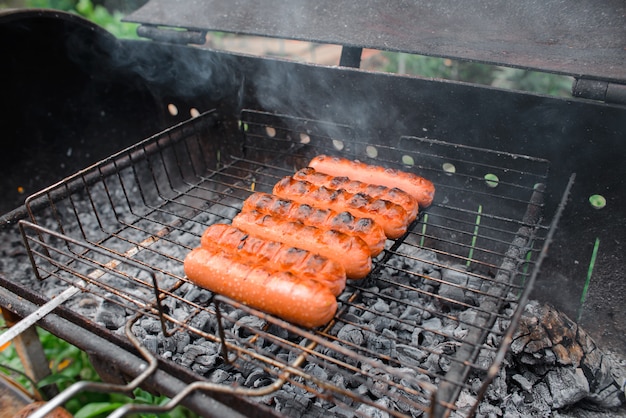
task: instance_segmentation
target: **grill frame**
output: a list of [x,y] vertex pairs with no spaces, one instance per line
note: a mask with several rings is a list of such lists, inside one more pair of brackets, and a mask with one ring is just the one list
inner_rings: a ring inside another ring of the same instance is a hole
[[[265,90],[258,88],[252,80],[260,67],[266,71],[284,70],[299,76],[283,84],[306,94],[315,91],[320,75],[328,79],[328,84],[338,88],[337,94],[326,108],[297,99],[297,113],[322,115],[325,119],[343,122],[351,118],[334,114],[337,108],[353,105],[346,97],[346,92],[372,90],[358,99],[374,101],[380,99],[379,112],[372,114],[372,108],[367,108],[365,114],[377,120],[377,126],[384,127],[377,133],[365,128],[360,132],[377,139],[387,130],[409,134],[427,130],[430,137],[446,139],[456,143],[472,145],[483,144],[491,149],[536,154],[552,160],[553,167],[548,194],[547,208],[555,207],[559,199],[551,195],[555,190],[560,191],[571,171],[593,173],[599,158],[606,164],[606,171],[578,177],[571,199],[579,203],[567,206],[565,228],[559,229],[546,270],[561,272],[571,278],[582,277],[580,267],[564,263],[563,260],[584,260],[586,245],[571,244],[569,237],[597,233],[604,243],[623,233],[622,214],[624,182],[619,181],[622,165],[609,158],[604,159],[608,150],[622,150],[619,132],[624,132],[625,122],[623,107],[582,100],[555,99],[532,95],[513,93],[455,83],[353,72],[342,69],[325,69],[270,60],[257,60],[236,56],[235,63],[242,68],[240,76],[247,78],[247,83],[241,83],[240,97],[236,91],[227,92],[225,97],[211,96],[202,88],[196,98],[177,94],[170,89],[159,97],[164,110],[169,100],[181,108],[195,106],[202,109],[217,107],[226,113],[243,105],[285,112],[294,111],[293,104],[286,101],[272,104],[256,96],[256,92],[279,92],[282,85],[275,83]],[[122,42],[119,47],[140,52],[141,56],[166,52],[173,57],[179,49],[161,45],[148,45]],[[618,245],[600,253],[597,266],[612,276],[615,272],[615,261],[622,258]],[[22,283],[16,285],[10,278],[0,277],[3,287],[42,304],[44,300]],[[606,190],[609,204],[602,213],[584,205],[589,194],[599,189]],[[211,51],[192,52],[187,56],[206,55],[220,57],[231,56]],[[396,96],[404,102],[390,111],[387,107]],[[577,150],[570,159],[561,159],[563,149]],[[169,125],[186,116],[182,114],[177,117],[166,116]],[[229,121],[230,126],[223,126],[224,132],[236,129],[236,121]],[[13,306],[15,299],[10,299],[2,307]],[[94,137],[107,136],[97,128]],[[16,216],[11,216],[5,227],[15,222]],[[473,120],[469,121],[465,114],[469,108]],[[86,324],[84,319],[74,318],[78,324]],[[24,308],[20,313],[27,314],[29,308]],[[617,273],[615,284],[623,274]],[[569,288],[577,287],[567,280]],[[546,142],[555,145],[546,148]],[[234,146],[226,143],[225,149]],[[116,340],[123,347],[123,340]]]
[[[159,209],[159,205],[150,206],[152,200],[198,212],[202,201],[202,193],[193,190],[199,189],[216,200],[211,207],[214,212],[217,205],[224,205],[216,211],[227,219],[232,218],[243,199],[255,189],[267,189],[280,178],[321,150],[344,154],[361,149],[371,151],[372,142],[360,142],[349,127],[300,118],[255,111],[244,111],[239,122],[242,146],[240,156],[227,156],[221,153],[215,127],[221,123],[216,112],[211,112],[169,129],[72,176],[30,197],[25,204],[31,219],[19,223],[37,276],[40,280],[56,277],[81,288],[83,281],[93,280],[97,286],[83,288],[88,292],[107,298],[106,293],[113,292],[117,297],[108,300],[120,304],[119,296],[124,299],[123,306],[148,316],[162,319],[163,330],[184,327],[184,322],[193,322],[193,315],[182,323],[165,314],[162,307],[167,297],[172,297],[183,284],[183,275],[175,276],[175,285],[152,289],[151,284],[170,272],[162,271],[149,262],[133,260],[141,251],[160,241],[173,239],[167,236],[177,232],[185,233],[188,228],[184,226],[197,216],[175,214],[171,222],[156,221],[157,230],[147,234],[143,240],[130,241],[123,252],[116,244],[106,244],[111,237],[121,237],[125,228],[134,228]],[[521,249],[531,237],[529,232],[538,227],[540,244],[549,227],[539,225],[538,212],[543,191],[535,187],[535,179],[546,180],[548,161],[540,159],[479,149],[475,147],[461,147],[460,155],[470,155],[470,159],[455,159],[451,151],[421,155],[414,144],[419,143],[427,150],[459,148],[458,144],[449,144],[436,140],[402,137],[394,145],[376,144],[383,157],[387,152],[388,160],[378,158],[378,162],[402,161],[402,156],[413,155],[416,161],[432,160],[427,167],[419,165],[420,171],[438,171],[435,182],[443,201],[454,195],[464,204],[469,204],[467,197],[475,195],[492,203],[493,213],[488,210],[475,212],[466,208],[438,203],[426,211],[431,217],[436,216],[436,206],[443,212],[442,221],[427,224],[434,231],[443,230],[443,237],[448,233],[471,240],[471,253],[476,249],[476,256],[459,255],[442,248],[452,247],[459,251],[469,250],[470,244],[457,245],[454,241],[443,242],[439,251],[441,255],[463,262],[482,264],[482,268],[500,270],[492,280],[486,273],[473,273],[478,280],[493,283],[485,290],[465,288],[484,298],[501,285],[503,277],[521,274],[515,271],[500,271],[516,259],[514,270],[522,261],[508,253],[523,228],[527,236],[517,244]],[[332,351],[333,334],[325,332],[312,334],[218,296],[213,301],[243,309],[320,346]],[[411,257],[397,252],[414,234],[413,245],[428,246],[428,242],[435,243],[443,238],[428,233],[422,217],[421,224],[413,226],[412,233],[387,248],[387,255],[375,264],[374,273],[397,253],[404,257]],[[470,343],[471,358],[477,356],[497,317],[477,307],[484,325],[472,331],[477,342]],[[100,277],[115,272],[118,279],[134,282],[146,289],[144,302],[123,284],[112,288]],[[408,379],[395,369],[382,366],[381,360],[355,353],[356,347],[348,347],[354,360],[381,369],[398,379]],[[496,192],[488,194],[490,188],[481,177],[471,173],[477,168],[498,172],[502,177],[495,190],[504,192],[500,197]],[[479,367],[470,357],[458,359],[451,355],[450,359],[462,368],[457,373],[466,377],[470,372],[487,374],[488,368]],[[444,406],[452,404],[465,384],[452,378],[440,376],[452,389],[447,399],[441,400],[437,405]],[[507,180],[506,173],[521,177],[526,181],[524,187],[531,196],[528,201],[516,202],[520,186]],[[302,358],[294,365],[282,364],[285,370],[325,388],[324,383],[298,369]],[[198,336],[213,340],[223,348],[229,346],[223,335],[225,326],[218,327],[219,333],[208,334],[193,329]],[[516,300],[495,292],[496,301],[487,301],[488,306],[498,312],[503,304],[515,304]],[[497,210],[508,200],[521,207],[516,212],[506,207],[504,214],[517,213],[518,219],[504,218]],[[129,264],[135,269],[147,270],[149,279],[138,279],[139,274],[117,272],[117,268]],[[119,208],[126,203],[131,210],[106,214],[100,201],[104,194],[112,208]],[[441,161],[454,161],[460,170],[453,175],[439,168]],[[521,171],[513,167],[521,159],[524,167],[533,164],[542,169],[540,174]],[[475,237],[493,242],[500,250],[475,245]],[[498,167],[489,164],[493,154],[497,154],[497,161],[507,160],[512,166]],[[506,283],[519,291],[518,295],[527,297],[531,284],[529,280],[527,287]],[[532,260],[525,260],[537,270],[538,249],[529,248]],[[352,299],[370,290],[357,284],[352,286]],[[47,271],[42,259],[55,260],[55,254],[67,258],[52,262],[53,269]],[[204,227],[217,220],[208,218],[200,228],[194,228],[197,242]],[[258,349],[248,351],[244,347],[242,354],[259,358]],[[415,386],[433,391],[432,385],[414,381]],[[458,184],[446,192],[446,182],[453,183],[450,179],[458,179]],[[196,177],[200,183],[209,185],[202,187],[187,180]],[[281,166],[266,164],[266,160],[281,161]],[[446,317],[450,316],[435,309],[431,314]],[[100,225],[100,232],[87,229],[94,224]],[[103,262],[91,254],[107,254]],[[447,261],[434,262],[442,268],[448,268]],[[87,270],[77,267],[81,261],[89,264]],[[275,366],[276,358],[262,361]],[[414,289],[436,299],[438,295]],[[440,284],[445,282],[440,279],[424,277]],[[452,344],[462,345],[468,343],[453,339]],[[308,361],[314,353],[314,347],[308,350]],[[250,328],[249,333],[261,333],[262,330]],[[224,318],[217,309],[211,314]],[[207,167],[198,169],[196,165],[209,163]],[[156,195],[148,191],[150,185],[156,190]],[[259,161],[249,160],[248,155],[254,155]],[[125,226],[122,220],[127,217],[131,221]],[[501,225],[512,224],[506,232]],[[464,302],[447,300],[458,306]],[[472,160],[477,156],[482,156],[484,161]],[[250,393],[234,391],[235,396]],[[505,333],[496,333],[496,338],[502,338]],[[506,351],[506,345],[501,345],[498,350]],[[356,397],[355,401],[364,402],[368,400]],[[477,215],[482,221],[471,222]],[[477,234],[478,229],[491,232]],[[496,260],[480,261],[494,256]],[[420,230],[423,238],[416,241]],[[306,133],[306,142],[299,133]],[[227,203],[234,198],[238,204]],[[120,221],[121,228],[112,226]],[[464,189],[471,190],[465,197]],[[209,149],[214,152],[197,152]],[[446,414],[445,409],[436,415]],[[516,189],[511,194],[507,188]],[[101,250],[93,245],[103,245]],[[66,271],[69,276],[56,271]],[[428,410],[428,405],[423,405],[424,411]],[[191,249],[188,245],[182,253]],[[337,132],[345,134],[338,138]],[[531,277],[527,271],[522,275]],[[168,243],[174,246],[175,239]],[[428,372],[417,367],[419,372]],[[523,305],[516,309],[520,313]],[[181,143],[184,149],[177,149]],[[223,358],[229,355],[223,351]],[[265,176],[271,180],[261,180]],[[454,217],[467,217],[459,220]],[[324,134],[329,131],[335,135]],[[238,350],[231,346],[229,350]]]

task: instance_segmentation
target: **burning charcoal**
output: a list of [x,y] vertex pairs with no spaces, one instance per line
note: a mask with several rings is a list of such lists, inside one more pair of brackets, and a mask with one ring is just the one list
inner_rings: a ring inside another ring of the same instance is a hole
[[379,298],[376,302],[372,307],[377,311],[381,313],[386,313],[390,310],[389,306],[387,302]]
[[200,294],[201,290],[200,288],[191,284],[187,283],[183,286],[186,286],[186,291],[183,297],[185,300],[189,301],[194,302],[197,296]]
[[[392,299],[398,299],[402,298],[402,290],[401,290],[396,286],[391,286],[383,289],[382,288],[381,294],[384,295],[388,296]],[[393,305],[397,303],[393,300],[390,304],[390,310],[391,308],[392,310],[391,305]]]
[[311,398],[304,396],[298,396],[284,390],[280,390],[275,393],[275,401],[277,406],[277,410],[286,416],[290,416],[299,417],[304,416],[305,412],[311,403]]
[[377,317],[375,312],[368,310],[367,310],[363,312],[362,313],[360,317],[360,322],[367,323],[371,321],[375,318]]
[[[615,407],[624,403],[625,397],[618,380],[621,374],[615,373],[616,365],[596,345],[586,332],[562,313],[547,305],[542,305],[534,301],[526,306],[511,346],[514,362],[527,366],[535,375],[542,376],[552,396],[548,403],[554,408],[565,407],[581,400],[604,407]],[[533,389],[534,394],[539,384],[536,384]],[[622,382],[624,377],[622,372]]]
[[377,332],[381,332],[384,330],[395,328],[397,321],[385,316],[378,316],[373,319],[369,325],[372,328]]
[[251,315],[247,315],[240,318],[233,326],[232,330],[233,334],[241,338],[247,338],[251,336],[257,335],[255,330],[261,329],[266,323],[266,321],[256,316]]
[[134,323],[132,327],[132,333],[140,340],[144,339],[148,334],[146,330],[140,325],[138,323]]
[[331,414],[331,416],[342,418],[351,418],[355,415],[354,414],[353,410],[348,409],[341,406],[335,406],[331,408],[330,407],[329,411]]
[[157,334],[162,330],[161,327],[161,323],[159,319],[146,317],[147,318],[143,318],[140,322],[140,325],[150,334]]
[[401,364],[404,365],[418,367],[421,365],[423,359],[427,357],[427,353],[415,347],[403,344],[397,344],[396,349],[397,357]]
[[443,336],[440,335],[434,332],[428,331],[431,330],[440,332],[442,328],[442,324],[441,319],[434,317],[427,320],[422,323],[423,331],[421,335],[423,336],[423,345],[429,347],[433,347],[438,344],[443,340]]
[[207,329],[207,325],[211,322],[212,318],[211,314],[205,311],[200,311],[197,315],[192,318],[189,324],[192,327],[203,331]]
[[163,350],[166,351],[172,352],[172,353],[176,351],[176,340],[172,337],[168,338],[163,338],[162,340]]
[[416,346],[422,346],[424,340],[424,336],[422,334],[423,330],[420,328],[415,328],[412,333],[411,336],[411,345]]
[[215,369],[217,370],[213,371],[209,377],[209,381],[213,383],[221,383],[227,380],[231,375],[230,373],[224,370],[220,369]]
[[495,358],[495,352],[492,350],[485,349],[481,349],[479,353],[479,355],[476,361],[477,366],[485,369],[489,367],[493,362]]
[[199,356],[211,355],[217,355],[217,348],[214,343],[206,342],[206,344],[191,344],[185,347],[184,353],[182,357],[182,363],[185,367],[189,367],[192,363],[196,361]]
[[581,368],[574,369],[570,368],[557,367],[556,369],[549,372],[545,378],[553,398],[552,407],[557,409],[565,406],[574,404],[585,397],[589,392],[589,384]]
[[309,363],[304,367],[304,371],[309,374],[310,374],[317,379],[321,381],[327,381],[328,379],[328,372],[323,368],[319,365],[315,363]]
[[439,361],[440,355],[436,353],[431,353],[428,357],[423,363],[423,367],[434,373],[438,373],[437,374],[441,372],[441,370],[439,366]]
[[519,374],[515,374],[510,378],[514,381],[521,387],[524,391],[529,392],[532,390],[532,383],[525,377]]
[[195,362],[204,366],[210,367],[214,366],[219,355],[218,353],[213,353],[215,354],[200,355],[196,357]]
[[186,319],[189,315],[189,311],[185,308],[179,307],[180,308],[175,308],[172,312],[172,316],[177,320],[181,321],[185,321]]
[[451,362],[449,358],[446,356],[443,355],[439,357],[439,361],[438,363],[439,367],[443,372],[447,372],[449,371],[451,366]]
[[[389,413],[375,407],[365,404],[361,404],[357,409],[357,416],[365,416],[373,418],[388,418],[390,417]],[[380,407],[385,408],[389,408],[390,401],[388,397],[384,397],[378,400],[374,403]]]
[[192,363],[191,370],[194,372],[200,375],[204,375],[210,371],[212,369],[211,368],[198,363],[194,363],[193,365]]
[[180,332],[175,334],[171,337],[175,342],[176,344],[176,352],[180,353],[184,353],[185,348],[190,344],[191,338],[189,334],[187,333]]
[[396,336],[389,330],[385,329],[382,334],[367,333],[368,337],[366,344],[367,348],[374,351],[379,354],[385,356],[395,356],[395,342]]
[[245,381],[245,385],[248,387],[252,387],[256,388],[266,386],[271,384],[275,380],[266,372],[260,368],[256,368],[253,372],[249,374]]
[[361,329],[351,324],[347,324],[341,328],[337,334],[337,338],[341,340],[346,342],[351,343],[359,347],[362,346],[365,339],[363,333]]
[[124,326],[126,322],[126,313],[124,308],[118,304],[105,299],[102,302],[97,312],[95,321],[101,324],[111,330],[116,330]]
[[425,274],[439,268],[435,266],[438,262],[437,254],[433,251],[420,248],[417,254],[413,256],[420,261],[421,265],[421,269]]
[[469,409],[476,403],[477,399],[471,394],[466,390],[462,390],[455,404],[456,407],[461,411],[469,412]]
[[486,399],[490,400],[495,402],[505,398],[508,392],[506,380],[506,370],[502,368],[494,378],[492,382],[489,386],[485,395]]
[[485,402],[484,402],[479,405],[479,407],[477,415],[481,417],[492,418],[501,417],[502,415],[502,410],[498,407],[489,403]]
[[423,310],[414,306],[410,305],[408,305],[404,310],[399,317],[399,319],[403,320],[407,320],[413,323],[420,323],[421,321],[421,317]]
[[158,352],[158,348],[159,340],[157,336],[153,335],[145,335],[147,336],[143,339],[143,343],[146,349],[153,353],[157,353]]
[[468,303],[470,302],[466,296],[466,293],[464,289],[467,285],[469,278],[468,274],[465,271],[465,266],[455,265],[443,270],[442,275],[442,279],[444,283],[441,283],[438,292],[441,299],[437,300],[444,306],[460,309],[463,306],[454,302]]
[[454,339],[458,340],[462,340],[466,337],[469,332],[469,329],[460,325],[454,329],[453,334]]

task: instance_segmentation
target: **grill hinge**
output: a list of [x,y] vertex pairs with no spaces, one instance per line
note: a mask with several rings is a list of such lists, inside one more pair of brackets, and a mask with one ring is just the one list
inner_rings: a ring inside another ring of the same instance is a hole
[[147,38],[161,42],[186,45],[188,44],[203,45],[206,41],[206,31],[202,31],[174,28],[167,28],[158,26],[146,25],[142,25],[137,28],[137,34],[138,36]]
[[620,104],[626,104],[626,84],[621,84],[613,82],[581,78],[577,78],[573,84],[572,89],[572,93],[574,97],[579,97],[589,99],[602,101],[607,103]]

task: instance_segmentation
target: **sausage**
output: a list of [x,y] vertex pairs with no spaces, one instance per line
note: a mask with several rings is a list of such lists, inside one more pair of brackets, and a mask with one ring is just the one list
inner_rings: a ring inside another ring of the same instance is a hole
[[339,212],[326,208],[315,207],[287,199],[283,199],[271,194],[257,192],[249,196],[244,202],[242,211],[256,210],[262,213],[285,218],[323,229],[334,229],[349,235],[354,235],[363,239],[370,249],[370,255],[374,257],[380,254],[384,248],[386,237],[382,227],[369,218],[356,217],[347,211]]
[[323,255],[338,262],[344,267],[348,279],[360,279],[364,277],[371,271],[372,262],[367,244],[362,239],[334,230],[323,230],[315,227],[254,211],[240,212],[232,221],[232,225],[252,235],[279,242]]
[[184,259],[184,271],[188,278],[197,285],[293,323],[309,328],[317,327],[328,323],[337,312],[337,300],[328,287],[307,277],[295,275],[287,271],[277,270],[235,252],[227,252],[216,246],[194,248]]
[[259,263],[265,263],[269,266],[278,270],[288,271],[297,276],[306,276],[327,286],[336,297],[345,289],[346,274],[342,265],[335,261],[320,255],[276,241],[272,241],[251,235],[233,226],[225,224],[213,224],[206,229],[201,238],[201,247],[217,246],[225,251],[239,252],[244,256],[255,259]]
[[320,172],[334,176],[346,176],[353,180],[390,187],[396,187],[408,193],[413,196],[421,207],[429,207],[433,200],[435,191],[433,183],[428,180],[413,173],[371,165],[358,161],[354,161],[339,157],[333,157],[325,155],[320,155],[315,157],[310,161],[309,166]]
[[409,215],[409,223],[416,219],[418,212],[418,204],[414,197],[404,191],[396,187],[391,188],[389,187],[353,180],[345,176],[339,177],[316,171],[313,167],[306,167],[296,172],[292,177],[297,180],[307,181],[317,186],[323,186],[333,190],[343,189],[350,193],[364,193],[373,198],[386,200],[399,205],[403,207]]
[[285,177],[275,184],[273,193],[282,198],[291,199],[303,204],[308,204],[312,206],[326,207],[338,211],[347,211],[358,217],[371,218],[382,227],[387,237],[395,239],[406,233],[409,222],[409,217],[407,213],[401,206],[381,199],[374,199],[363,193],[352,194],[344,190],[334,190],[322,186],[318,187],[309,182],[296,180],[291,177]]

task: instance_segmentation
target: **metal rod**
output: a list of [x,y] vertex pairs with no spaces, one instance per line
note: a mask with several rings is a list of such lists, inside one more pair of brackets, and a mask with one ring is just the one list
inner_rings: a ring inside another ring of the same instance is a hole
[[[456,353],[456,357],[465,361],[472,361],[479,353],[481,346],[477,343],[485,340],[486,328],[491,328],[496,319],[496,315],[486,314],[485,312],[497,313],[501,307],[494,301],[500,299],[506,291],[505,286],[509,283],[517,265],[522,262],[534,234],[534,227],[540,221],[543,196],[544,184],[535,189],[530,199],[522,224],[517,233],[516,238],[512,241],[508,251],[494,282],[490,285],[488,293],[496,298],[484,298],[480,304],[481,312],[478,312],[474,323],[481,326],[472,329],[465,338],[466,344],[462,345]],[[446,416],[450,413],[449,404],[454,402],[461,390],[460,386],[444,382],[440,385],[437,395],[438,400],[434,407],[434,417],[440,417]],[[445,375],[452,381],[465,381],[469,372],[469,368],[461,362],[456,362]],[[528,281],[524,294],[527,295],[532,287],[532,280]],[[494,365],[499,357],[500,351],[506,352],[507,347],[500,346]],[[512,320],[509,330],[515,329],[515,319]],[[516,313],[524,308],[518,305]],[[551,231],[556,228],[556,224],[552,223]],[[499,369],[500,362],[495,367],[496,373]],[[493,363],[489,370],[494,370]],[[482,387],[489,386],[486,382]],[[478,396],[476,403],[481,400]],[[534,270],[535,274],[539,266],[538,266]],[[570,191],[568,187],[566,194]]]
[[0,336],[0,346],[12,340],[56,308],[76,294],[80,292],[79,288],[73,286],[66,289],[60,294],[41,306],[35,311],[18,322],[7,331]]
[[487,377],[483,383],[477,395],[477,399],[470,411],[469,416],[474,416],[477,410],[480,401],[486,392],[488,387],[491,383],[497,374],[508,350],[512,342],[513,336],[521,317],[527,303],[535,281],[538,275],[541,264],[547,255],[549,246],[552,241],[559,221],[567,203],[576,175],[572,174],[569,179],[568,183],[558,206],[537,261],[536,267],[531,274],[526,287],[519,299],[517,308],[514,313],[511,319],[511,326],[508,327],[495,358],[488,371]]

